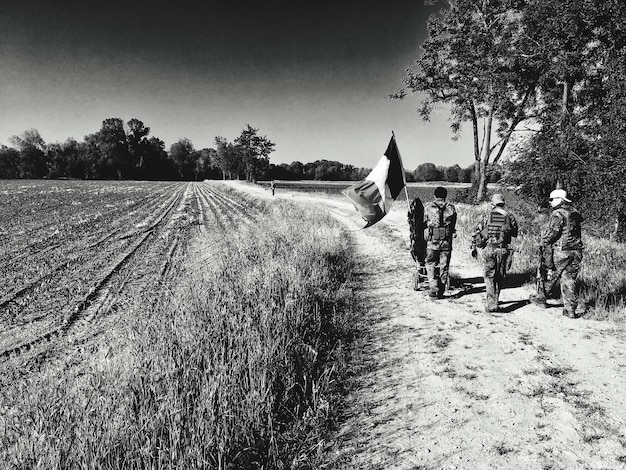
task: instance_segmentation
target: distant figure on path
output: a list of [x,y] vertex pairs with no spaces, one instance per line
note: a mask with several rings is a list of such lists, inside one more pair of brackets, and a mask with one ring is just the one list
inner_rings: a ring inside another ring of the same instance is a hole
[[452,239],[456,231],[457,214],[454,206],[446,202],[447,190],[443,187],[437,187],[434,192],[435,199],[424,206],[424,238],[427,243],[425,261],[429,284],[429,298],[433,300],[442,298],[444,292],[449,285],[449,267],[452,248]]
[[275,187],[276,189],[275,181],[273,180],[272,179],[270,183],[270,187],[273,197],[275,194]]
[[567,197],[566,191],[558,189],[551,192],[549,200],[552,210],[547,226],[542,232],[540,243],[546,247],[552,247],[553,253],[554,266],[556,271],[552,283],[546,285],[544,291],[530,296],[529,300],[542,308],[547,307],[546,299],[554,284],[560,279],[561,294],[563,303],[563,315],[572,318],[578,318],[585,313],[586,305],[580,306],[578,296],[576,282],[581,265],[583,244],[581,238],[581,227],[583,219],[579,212],[571,205],[571,201]]
[[510,246],[512,237],[518,237],[518,224],[513,214],[504,209],[505,201],[502,194],[497,193],[492,196],[490,209],[478,223],[473,233],[471,257],[477,258],[477,248],[483,249],[482,254],[486,292],[485,312],[497,312],[499,308],[499,297],[506,275],[512,264],[512,253]]

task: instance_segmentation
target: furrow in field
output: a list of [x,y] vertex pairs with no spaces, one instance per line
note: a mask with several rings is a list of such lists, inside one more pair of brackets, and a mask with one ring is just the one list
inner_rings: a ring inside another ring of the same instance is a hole
[[[57,236],[58,242],[32,252],[25,251],[5,264],[0,270],[4,275],[4,281],[0,291],[0,298],[5,298],[12,292],[22,291],[23,286],[35,286],[41,281],[58,271],[60,266],[67,266],[77,262],[82,262],[83,252],[89,252],[99,245],[112,238],[111,236],[121,231],[120,224],[128,225],[137,223],[137,217],[145,213],[149,218],[166,194],[160,196],[143,199],[145,206],[141,211],[134,209],[120,217],[115,217],[109,220],[99,218],[90,218],[94,221],[89,227],[77,226],[68,226]],[[101,235],[109,229],[108,236]],[[119,226],[111,231],[110,227]],[[94,213],[98,213],[97,207]]]
[[221,205],[225,206],[226,212],[230,216],[231,220],[235,220],[234,216],[237,216],[238,221],[248,223],[254,220],[253,216],[251,215],[249,206],[242,203],[223,191],[209,184],[205,183],[201,187],[207,196]]
[[[43,199],[42,204],[31,210],[36,216],[17,217],[17,224],[7,231],[0,244],[3,248],[0,263],[6,263],[15,259],[17,254],[28,253],[34,253],[45,248],[50,244],[61,238],[65,241],[73,236],[83,236],[85,231],[89,232],[94,227],[104,226],[108,223],[122,222],[137,209],[158,200],[165,194],[171,193],[170,187],[165,187],[134,198],[125,193],[120,194],[110,199],[104,208],[100,207],[97,195],[74,195],[65,199],[56,197],[52,202],[46,202],[46,194],[40,195]],[[28,208],[28,202],[24,200],[23,204]],[[96,212],[93,207],[99,207]]]
[[[107,269],[98,269],[99,277],[94,278],[91,272],[91,288],[78,301],[68,302],[74,307],[65,309],[61,319],[57,313],[40,316],[33,316],[33,321],[18,328],[11,328],[0,333],[0,338],[5,337],[4,341],[0,340],[3,347],[2,357],[12,356],[43,342],[42,338],[52,338],[57,331],[65,333],[78,324],[89,324],[106,305],[110,305],[125,285],[124,276],[119,274],[125,271],[127,278],[133,264],[137,267],[132,274],[144,274],[136,278],[144,285],[150,281],[146,279],[145,257],[149,258],[151,267],[160,265],[163,255],[172,256],[176,249],[167,249],[171,244],[175,247],[179,244],[177,238],[171,234],[181,207],[183,198],[187,193],[184,186],[179,186],[174,196],[160,206],[164,207],[161,213],[149,216],[144,230],[131,237],[132,243],[114,259]],[[132,262],[139,257],[143,258],[136,263]],[[134,279],[130,284],[138,284]],[[48,312],[53,312],[48,305]],[[60,276],[61,281],[66,280]],[[12,339],[7,342],[7,337]]]
[[[100,245],[99,256],[95,259],[102,258],[102,254],[111,250],[117,252],[124,249],[124,243],[131,243],[131,239],[121,244],[112,235],[120,232],[123,228],[119,227],[100,240],[95,245],[85,243],[95,236],[87,234],[82,237],[70,237],[63,243],[56,245],[57,250],[53,253],[48,253],[46,257],[32,256],[27,258],[26,262],[14,265],[18,275],[11,277],[11,272],[5,271],[5,282],[3,287],[0,291],[2,302],[0,308],[13,300],[38,287],[42,282],[59,273],[62,275],[71,274],[75,264],[89,263],[89,258],[93,258],[93,250],[96,245]],[[158,213],[163,213],[161,208],[165,206],[165,213],[172,208],[176,201],[176,192],[172,195],[162,195],[163,200],[157,199],[149,200],[145,199],[146,206],[131,218],[127,217],[123,220],[127,225],[140,226],[142,230],[136,230],[118,239],[126,239],[138,236],[147,230],[151,230],[159,221]],[[56,266],[50,263],[51,258],[57,262]],[[121,221],[115,221],[116,226]],[[108,245],[103,242],[108,241]],[[156,209],[160,209],[157,213]]]

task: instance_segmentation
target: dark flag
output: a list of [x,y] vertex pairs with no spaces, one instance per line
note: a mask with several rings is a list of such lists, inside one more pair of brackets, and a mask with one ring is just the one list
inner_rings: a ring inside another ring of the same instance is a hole
[[386,151],[376,166],[364,180],[346,189],[343,193],[348,196],[361,216],[366,222],[365,229],[383,218],[389,211],[393,203],[401,192],[405,185],[405,174],[396,142],[393,134]]

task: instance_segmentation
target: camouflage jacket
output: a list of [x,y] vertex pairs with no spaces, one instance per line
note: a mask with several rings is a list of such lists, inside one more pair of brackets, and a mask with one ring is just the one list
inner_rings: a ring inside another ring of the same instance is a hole
[[551,246],[556,250],[564,251],[575,250],[581,250],[583,247],[581,236],[581,225],[583,218],[577,210],[570,205],[565,203],[554,209],[549,218],[547,226],[542,230],[541,239],[541,244],[545,246]]
[[426,228],[424,230],[424,238],[427,243],[427,249],[432,250],[436,250],[447,251],[452,249],[452,238],[456,230],[457,214],[454,206],[441,198],[437,198],[424,206],[424,223]]
[[519,229],[518,224],[513,214],[501,207],[492,207],[484,213],[472,233],[472,238],[471,247],[473,249],[480,245],[481,238],[486,238],[487,246],[495,246],[494,241],[489,239],[486,235],[492,212],[497,211],[502,214],[505,215],[508,220],[508,228],[503,234],[501,242],[497,243],[497,247],[506,248],[510,245],[512,237],[517,237]]

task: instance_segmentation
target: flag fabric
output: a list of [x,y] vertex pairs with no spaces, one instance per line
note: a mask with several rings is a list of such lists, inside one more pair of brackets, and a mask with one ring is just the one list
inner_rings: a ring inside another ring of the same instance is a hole
[[396,142],[393,134],[387,149],[375,167],[365,179],[346,189],[343,193],[349,197],[360,215],[366,222],[365,229],[383,218],[389,211],[405,185],[405,174]]

